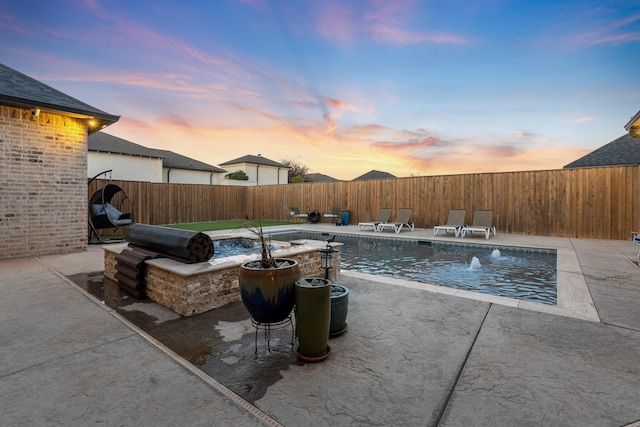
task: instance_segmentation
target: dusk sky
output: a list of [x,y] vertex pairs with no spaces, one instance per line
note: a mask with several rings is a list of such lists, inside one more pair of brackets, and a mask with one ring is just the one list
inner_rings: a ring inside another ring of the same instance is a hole
[[121,119],[105,132],[151,148],[166,149],[215,165],[249,154],[259,154],[276,161],[291,159],[308,166],[312,171],[348,181],[373,169],[400,176],[556,169],[625,134],[624,126],[640,108],[640,1],[585,0],[517,1],[320,0],[102,1],[0,0],[0,62]]

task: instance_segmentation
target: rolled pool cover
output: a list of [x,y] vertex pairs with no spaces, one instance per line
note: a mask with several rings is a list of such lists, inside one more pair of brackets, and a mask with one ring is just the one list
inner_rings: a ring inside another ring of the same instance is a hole
[[207,262],[214,254],[214,246],[213,242],[209,236],[200,232],[157,226],[142,224],[133,224],[125,232],[125,238],[131,245],[140,247],[155,251],[182,262],[187,263]]

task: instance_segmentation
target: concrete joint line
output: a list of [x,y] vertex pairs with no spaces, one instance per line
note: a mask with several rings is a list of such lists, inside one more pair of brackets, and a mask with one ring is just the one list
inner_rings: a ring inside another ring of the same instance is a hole
[[464,369],[477,340],[483,326],[490,310],[493,305],[491,302],[484,316],[480,325],[477,330],[473,340],[466,354],[462,364],[456,376],[452,386],[449,391],[447,395],[444,403],[441,409],[435,422],[436,426],[440,425],[441,420],[447,408]]

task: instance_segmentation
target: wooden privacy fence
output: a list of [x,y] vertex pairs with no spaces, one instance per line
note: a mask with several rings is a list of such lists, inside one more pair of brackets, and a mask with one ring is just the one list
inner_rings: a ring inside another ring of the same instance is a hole
[[246,210],[246,192],[243,187],[161,183],[156,183],[133,181],[107,180],[95,180],[89,184],[89,197],[98,189],[103,187],[106,183],[111,182],[121,187],[133,202],[136,216],[136,222],[154,225],[160,225],[242,218]]
[[490,209],[494,211],[493,221],[499,233],[626,240],[630,238],[630,230],[640,230],[640,166],[613,167],[416,177],[379,180],[296,184],[250,187],[238,187],[171,184],[158,184],[123,181],[116,181],[134,201],[139,223],[162,224],[243,218],[246,213],[252,218],[287,220],[291,207],[297,207],[302,213],[314,209],[327,214],[334,207],[350,211],[350,224],[374,220],[380,207],[413,208],[412,221],[420,228],[428,228],[445,223],[451,208],[467,208],[467,222],[471,223],[474,209]]

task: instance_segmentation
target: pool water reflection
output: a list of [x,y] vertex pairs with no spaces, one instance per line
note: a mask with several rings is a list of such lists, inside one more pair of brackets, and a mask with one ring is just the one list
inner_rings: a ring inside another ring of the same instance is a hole
[[[399,239],[344,235],[337,234],[336,242],[343,243],[341,265],[343,269],[374,275],[414,281],[540,303],[556,305],[557,300],[557,256],[556,251],[513,248],[500,248],[478,245],[467,245],[439,242],[421,242]],[[300,239],[326,240],[328,236],[310,232],[288,232],[277,234],[277,239],[286,241]]]

